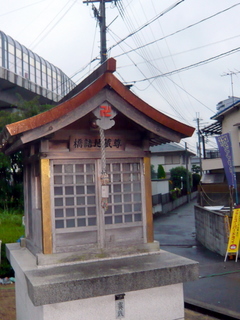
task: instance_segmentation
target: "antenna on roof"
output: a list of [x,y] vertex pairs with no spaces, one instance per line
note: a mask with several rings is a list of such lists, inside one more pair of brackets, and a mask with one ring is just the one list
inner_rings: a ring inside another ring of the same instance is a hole
[[231,82],[232,96],[233,101],[234,103],[234,99],[233,84],[233,75],[238,75],[236,74],[240,73],[240,71],[235,72],[231,71],[227,72],[229,73],[225,73],[220,76],[230,76],[231,78]]

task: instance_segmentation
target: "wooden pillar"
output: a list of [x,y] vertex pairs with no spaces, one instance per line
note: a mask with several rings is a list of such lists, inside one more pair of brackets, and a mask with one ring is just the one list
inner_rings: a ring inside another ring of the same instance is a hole
[[147,242],[150,243],[154,241],[153,230],[153,222],[152,203],[152,195],[151,176],[151,166],[150,157],[144,157],[144,161],[145,179],[145,192],[146,206],[146,210],[147,238]]
[[41,182],[41,191],[42,213],[42,229],[43,249],[43,253],[46,254],[51,254],[52,252],[52,232],[51,213],[51,209],[50,188],[50,163],[49,159],[42,159],[40,160]]

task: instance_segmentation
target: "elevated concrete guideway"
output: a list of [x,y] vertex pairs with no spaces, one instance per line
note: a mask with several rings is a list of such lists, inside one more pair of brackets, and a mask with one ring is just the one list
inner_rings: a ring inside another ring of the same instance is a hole
[[30,50],[20,43],[4,33],[3,31],[0,31],[0,109],[4,109],[8,108],[17,107],[19,103],[19,95],[25,100],[31,100],[37,95],[41,104],[54,104],[58,102],[75,87],[75,83],[60,69]]
[[26,79],[0,66],[0,109],[7,109],[19,106],[19,96],[28,101],[33,99],[37,95],[41,104],[48,104],[55,105],[62,97],[32,82],[28,79]]

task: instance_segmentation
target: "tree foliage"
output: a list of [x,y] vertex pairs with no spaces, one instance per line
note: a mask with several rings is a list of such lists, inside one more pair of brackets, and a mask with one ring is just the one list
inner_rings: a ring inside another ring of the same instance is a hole
[[201,179],[201,178],[200,174],[196,173],[193,173],[192,175],[192,179],[193,189],[194,191],[197,190],[197,186],[198,186]]
[[0,113],[0,130],[1,132],[5,125],[15,122],[20,121],[25,119],[36,115],[50,109],[52,106],[47,104],[43,105],[40,104],[39,99],[36,95],[33,99],[29,101],[25,101],[19,94],[18,97],[19,103],[17,108],[10,111],[8,110],[1,110]]
[[199,174],[200,172],[200,166],[198,165],[192,165],[192,172]]
[[[22,152],[20,151],[8,156],[0,152],[0,209],[6,210],[12,208],[17,208],[21,210],[23,209],[23,169]],[[0,111],[0,131],[2,131],[5,125],[25,119],[31,117],[49,109],[53,106],[49,105],[40,105],[38,97],[36,97],[30,101],[25,101],[19,96],[20,103],[17,109],[13,111],[9,111],[3,110]]]
[[157,178],[157,174],[155,170],[154,165],[151,165],[151,179],[153,179],[153,180]]
[[163,166],[160,164],[159,166],[158,164],[158,168],[157,177],[159,179],[165,179],[166,178],[166,174]]
[[172,189],[179,188],[177,189],[182,189],[183,193],[186,193],[187,191],[187,178],[188,176],[189,188],[188,192],[189,191],[191,190],[191,174],[185,167],[181,166],[170,169],[170,172],[172,184]]

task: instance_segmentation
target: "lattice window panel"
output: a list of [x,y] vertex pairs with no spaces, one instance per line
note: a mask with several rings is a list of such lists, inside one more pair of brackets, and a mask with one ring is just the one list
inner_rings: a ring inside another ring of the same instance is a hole
[[53,179],[54,211],[55,229],[64,229],[88,227],[97,225],[96,189],[95,180],[95,163],[69,163],[67,164],[53,164]]
[[106,225],[117,224],[127,224],[134,223],[142,221],[142,207],[141,174],[141,168],[139,162],[125,162],[107,163],[107,172],[110,176],[109,197],[109,201],[108,208],[105,214],[104,220]]

